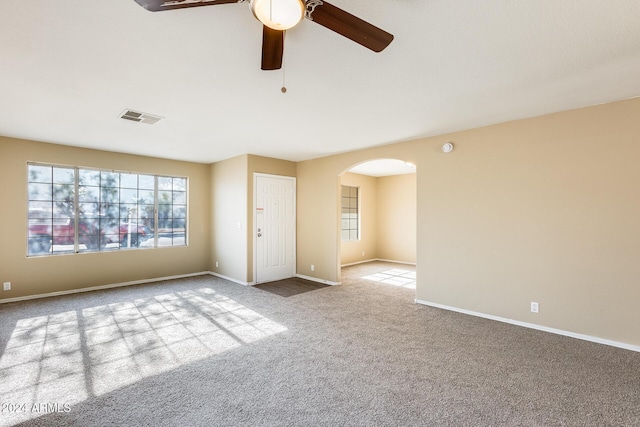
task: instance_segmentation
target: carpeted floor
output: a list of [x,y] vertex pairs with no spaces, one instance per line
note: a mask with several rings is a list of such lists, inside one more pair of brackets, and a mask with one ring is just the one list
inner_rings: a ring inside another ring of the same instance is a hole
[[361,278],[383,270],[412,267],[374,263],[344,268],[343,284],[286,298],[209,276],[68,296],[1,305],[0,314],[0,426],[349,426],[640,426],[640,354],[633,352],[414,304],[414,290]]

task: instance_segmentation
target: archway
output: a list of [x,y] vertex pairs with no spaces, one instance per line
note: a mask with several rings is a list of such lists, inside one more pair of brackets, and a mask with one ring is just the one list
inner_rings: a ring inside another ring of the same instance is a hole
[[[343,268],[367,263],[367,268],[358,268],[359,273],[366,274],[362,278],[415,289],[416,239],[416,168],[413,164],[397,159],[386,158],[363,161],[351,166],[340,174],[339,215],[338,225],[340,238],[338,254],[341,276]],[[401,265],[412,266],[405,268]]]

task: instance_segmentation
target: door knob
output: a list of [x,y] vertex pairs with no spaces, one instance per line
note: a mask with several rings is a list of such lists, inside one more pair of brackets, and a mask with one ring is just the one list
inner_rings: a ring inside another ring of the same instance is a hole
[[260,237],[263,235],[260,233],[258,233],[257,236]]

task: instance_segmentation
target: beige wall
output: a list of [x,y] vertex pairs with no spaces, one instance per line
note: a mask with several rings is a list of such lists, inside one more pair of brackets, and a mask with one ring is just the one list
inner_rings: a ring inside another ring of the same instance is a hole
[[[12,281],[12,291],[0,291],[0,299],[19,297],[38,294],[207,271],[210,251],[209,194],[208,165],[143,157],[0,137],[0,181],[3,185],[0,220],[0,282]],[[27,203],[27,165],[29,161],[157,174],[163,174],[189,177],[189,247],[182,247],[61,255],[46,257],[26,257]]]
[[211,211],[213,234],[211,238],[212,246],[211,271],[243,283],[253,283],[253,245],[254,241],[253,224],[253,197],[254,173],[259,173],[296,177],[296,164],[289,161],[251,155],[243,155],[211,164],[211,186],[212,190]]
[[360,240],[354,241],[341,241],[341,264],[344,265],[378,258],[378,252],[377,248],[378,240],[378,214],[377,210],[378,198],[378,180],[374,177],[351,173],[347,172],[341,176],[341,185],[351,186],[359,188],[360,218]]
[[[298,199],[297,210],[298,225],[297,230],[298,253],[297,262],[297,273],[330,282],[340,282],[340,229],[339,225],[340,209],[340,176],[350,168],[367,160],[384,159],[397,159],[417,164],[417,153],[413,149],[414,143],[398,143],[367,150],[363,150],[301,162],[297,164]],[[311,272],[310,265],[315,265],[315,271]]]
[[247,257],[248,246],[247,241],[247,233],[248,189],[247,185],[248,175],[247,165],[248,155],[243,155],[215,163],[210,166],[211,204],[211,221],[212,225],[211,246],[211,255],[209,267],[212,272],[243,282],[248,282],[247,270],[251,263]]
[[378,194],[376,207],[377,215],[377,225],[376,229],[377,239],[377,258],[382,259],[410,263],[416,263],[416,173],[377,178],[377,190]]
[[[417,164],[417,299],[633,345],[640,345],[639,279],[640,201],[638,194],[640,147],[640,98],[491,126],[432,138],[427,138],[307,161],[298,163],[298,273],[333,281],[340,281],[338,219],[340,174],[354,164],[377,158],[396,158]],[[440,148],[446,141],[454,141],[456,149],[445,155]],[[540,302],[540,314],[530,313],[530,301]],[[309,265],[315,263],[316,271],[310,272]]]

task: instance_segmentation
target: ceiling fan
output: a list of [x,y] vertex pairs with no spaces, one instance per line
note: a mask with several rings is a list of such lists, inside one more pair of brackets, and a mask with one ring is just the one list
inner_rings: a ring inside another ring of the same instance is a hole
[[134,0],[141,6],[150,11],[161,11],[192,7],[208,6],[232,3],[248,3],[254,15],[263,25],[262,60],[261,66],[262,70],[276,70],[281,68],[284,48],[284,34],[286,30],[295,26],[305,17],[310,20],[344,36],[375,52],[380,52],[390,44],[395,36],[334,6],[323,0]]

